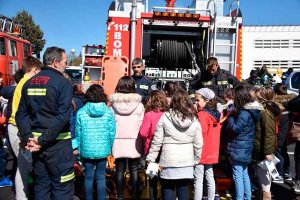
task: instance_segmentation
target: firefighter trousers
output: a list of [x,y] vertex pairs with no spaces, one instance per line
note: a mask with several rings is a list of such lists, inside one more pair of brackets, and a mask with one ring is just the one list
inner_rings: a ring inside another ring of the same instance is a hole
[[74,192],[73,188],[74,178],[75,177],[73,163],[74,165],[74,158],[72,153],[71,140],[70,143],[60,144],[58,145],[62,146],[54,149],[50,151],[44,151],[38,152],[33,154],[33,162],[35,177],[35,199],[38,200],[69,200],[73,199]]

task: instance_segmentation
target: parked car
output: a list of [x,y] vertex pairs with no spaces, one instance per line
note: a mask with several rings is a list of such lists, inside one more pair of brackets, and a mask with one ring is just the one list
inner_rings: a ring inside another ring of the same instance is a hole
[[288,78],[286,81],[286,83],[289,95],[291,93],[293,93],[297,95],[299,94],[300,76],[300,71],[294,71]]

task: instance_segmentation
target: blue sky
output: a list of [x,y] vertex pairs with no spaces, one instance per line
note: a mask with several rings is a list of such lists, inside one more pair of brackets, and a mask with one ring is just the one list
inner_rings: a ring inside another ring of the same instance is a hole
[[[76,51],[77,56],[81,50],[83,45],[90,44],[90,45],[97,44],[105,45],[107,10],[112,0],[0,0],[0,14],[10,17],[14,16],[19,10],[27,10],[33,17],[36,24],[39,24],[44,32],[46,43],[45,47],[54,46],[64,47],[68,53],[73,47]],[[243,13],[243,25],[291,25],[295,24],[300,25],[300,0],[240,0],[240,6]],[[149,0],[149,6],[165,6],[165,0]],[[177,0],[175,5],[178,7],[190,5],[193,0]],[[232,1],[227,0],[224,6],[228,8],[228,4]]]

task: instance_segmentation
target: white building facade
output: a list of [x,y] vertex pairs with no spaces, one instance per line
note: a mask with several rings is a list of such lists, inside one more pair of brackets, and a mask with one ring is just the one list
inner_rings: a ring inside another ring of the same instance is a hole
[[300,69],[300,25],[294,26],[244,26],[242,36],[242,78],[244,79],[248,78],[251,70],[255,68],[259,68],[263,65],[266,65],[270,70],[280,67],[284,73],[288,69],[286,68],[292,67],[295,69]]

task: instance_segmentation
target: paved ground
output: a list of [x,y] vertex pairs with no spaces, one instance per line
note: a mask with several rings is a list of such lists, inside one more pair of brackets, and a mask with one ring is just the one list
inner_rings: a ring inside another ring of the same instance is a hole
[[[291,200],[298,199],[300,200],[300,194],[295,194],[293,190],[292,191],[293,182],[291,181],[287,181],[283,184],[272,183],[272,189],[273,199],[278,200]],[[294,158],[294,151],[295,145],[289,145],[288,147],[288,151],[290,159],[291,165],[291,174],[293,178],[295,177]]]

